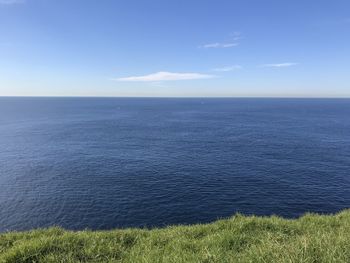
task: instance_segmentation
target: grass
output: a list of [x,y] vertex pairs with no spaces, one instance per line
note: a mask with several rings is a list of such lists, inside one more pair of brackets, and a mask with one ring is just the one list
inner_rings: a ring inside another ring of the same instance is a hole
[[334,215],[322,215],[308,214],[298,219],[290,220],[277,217],[248,217],[237,215],[229,219],[219,221],[209,224],[186,226],[172,226],[162,229],[145,230],[139,229],[133,229],[102,231],[67,231],[57,227],[26,232],[11,232],[0,235],[0,262],[43,262],[47,263],[54,262],[153,262],[286,262],[350,262],[350,210]]

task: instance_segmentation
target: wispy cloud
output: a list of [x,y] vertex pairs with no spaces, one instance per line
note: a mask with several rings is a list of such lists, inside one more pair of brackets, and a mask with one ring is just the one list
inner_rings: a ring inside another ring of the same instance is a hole
[[236,31],[236,32],[231,33],[230,36],[232,41],[237,41],[243,38],[241,35],[241,33]]
[[200,48],[228,48],[235,47],[239,45],[239,43],[223,43],[215,42],[217,43],[212,43],[201,45]]
[[216,77],[214,75],[210,75],[198,73],[182,73],[162,72],[158,72],[152,74],[140,76],[133,76],[114,79],[115,80],[119,81],[132,82],[152,82],[167,81],[186,80],[207,79]]
[[20,4],[25,2],[25,0],[0,0],[0,4],[5,5]]
[[212,69],[212,71],[221,72],[226,72],[233,71],[237,70],[242,69],[242,66],[238,65],[234,65],[232,66],[228,66],[217,68]]
[[264,64],[259,67],[262,67],[278,68],[290,67],[293,66],[298,65],[298,63],[285,62],[287,63],[282,63],[268,64]]
[[213,48],[230,48],[238,46],[239,44],[238,39],[239,41],[242,37],[240,32],[235,32],[231,34],[230,35],[230,40],[226,42],[215,42],[202,45],[199,46],[199,48],[206,48],[204,49]]

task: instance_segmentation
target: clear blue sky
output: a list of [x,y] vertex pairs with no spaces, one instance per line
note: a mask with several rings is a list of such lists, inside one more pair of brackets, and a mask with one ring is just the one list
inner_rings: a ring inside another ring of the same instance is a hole
[[43,96],[260,96],[315,97],[350,97],[350,0],[344,0],[159,0],[0,0],[0,95]]

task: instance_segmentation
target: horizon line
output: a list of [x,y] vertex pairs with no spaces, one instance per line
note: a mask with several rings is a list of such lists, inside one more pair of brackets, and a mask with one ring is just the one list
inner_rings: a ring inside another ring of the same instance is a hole
[[88,96],[61,96],[33,95],[0,95],[0,98],[133,98],[156,99],[170,99],[174,98],[183,99],[196,99],[194,98],[203,99],[242,99],[350,99],[350,96],[343,97],[345,96]]

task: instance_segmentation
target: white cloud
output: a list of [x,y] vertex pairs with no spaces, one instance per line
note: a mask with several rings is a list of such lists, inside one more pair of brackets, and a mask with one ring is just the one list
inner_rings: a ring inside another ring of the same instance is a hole
[[216,76],[197,73],[182,73],[162,72],[158,72],[152,74],[141,76],[137,76],[125,77],[116,79],[114,79],[118,81],[135,82],[153,82],[166,81],[187,80],[206,79],[213,78]]
[[200,46],[200,48],[228,48],[235,47],[239,45],[239,43],[232,42],[230,43],[220,43],[216,42],[216,43],[205,44],[205,45]]
[[241,39],[244,37],[242,37],[240,32],[234,32],[230,34],[231,37],[233,41],[236,41]]
[[202,45],[199,46],[199,48],[206,48],[204,49],[213,48],[230,48],[235,47],[239,45],[239,40],[242,39],[241,34],[240,32],[234,32],[230,34],[230,40],[226,42],[215,42]]
[[293,66],[298,65],[298,63],[294,63],[288,62],[286,63],[281,63],[271,64],[267,64],[261,65],[261,67],[265,67],[278,68],[289,67]]
[[228,66],[219,68],[215,68],[211,70],[213,71],[220,72],[227,72],[237,70],[242,69],[242,66],[238,65],[234,65],[232,66]]
[[26,1],[24,0],[0,0],[0,4],[6,5],[17,4],[23,3]]

